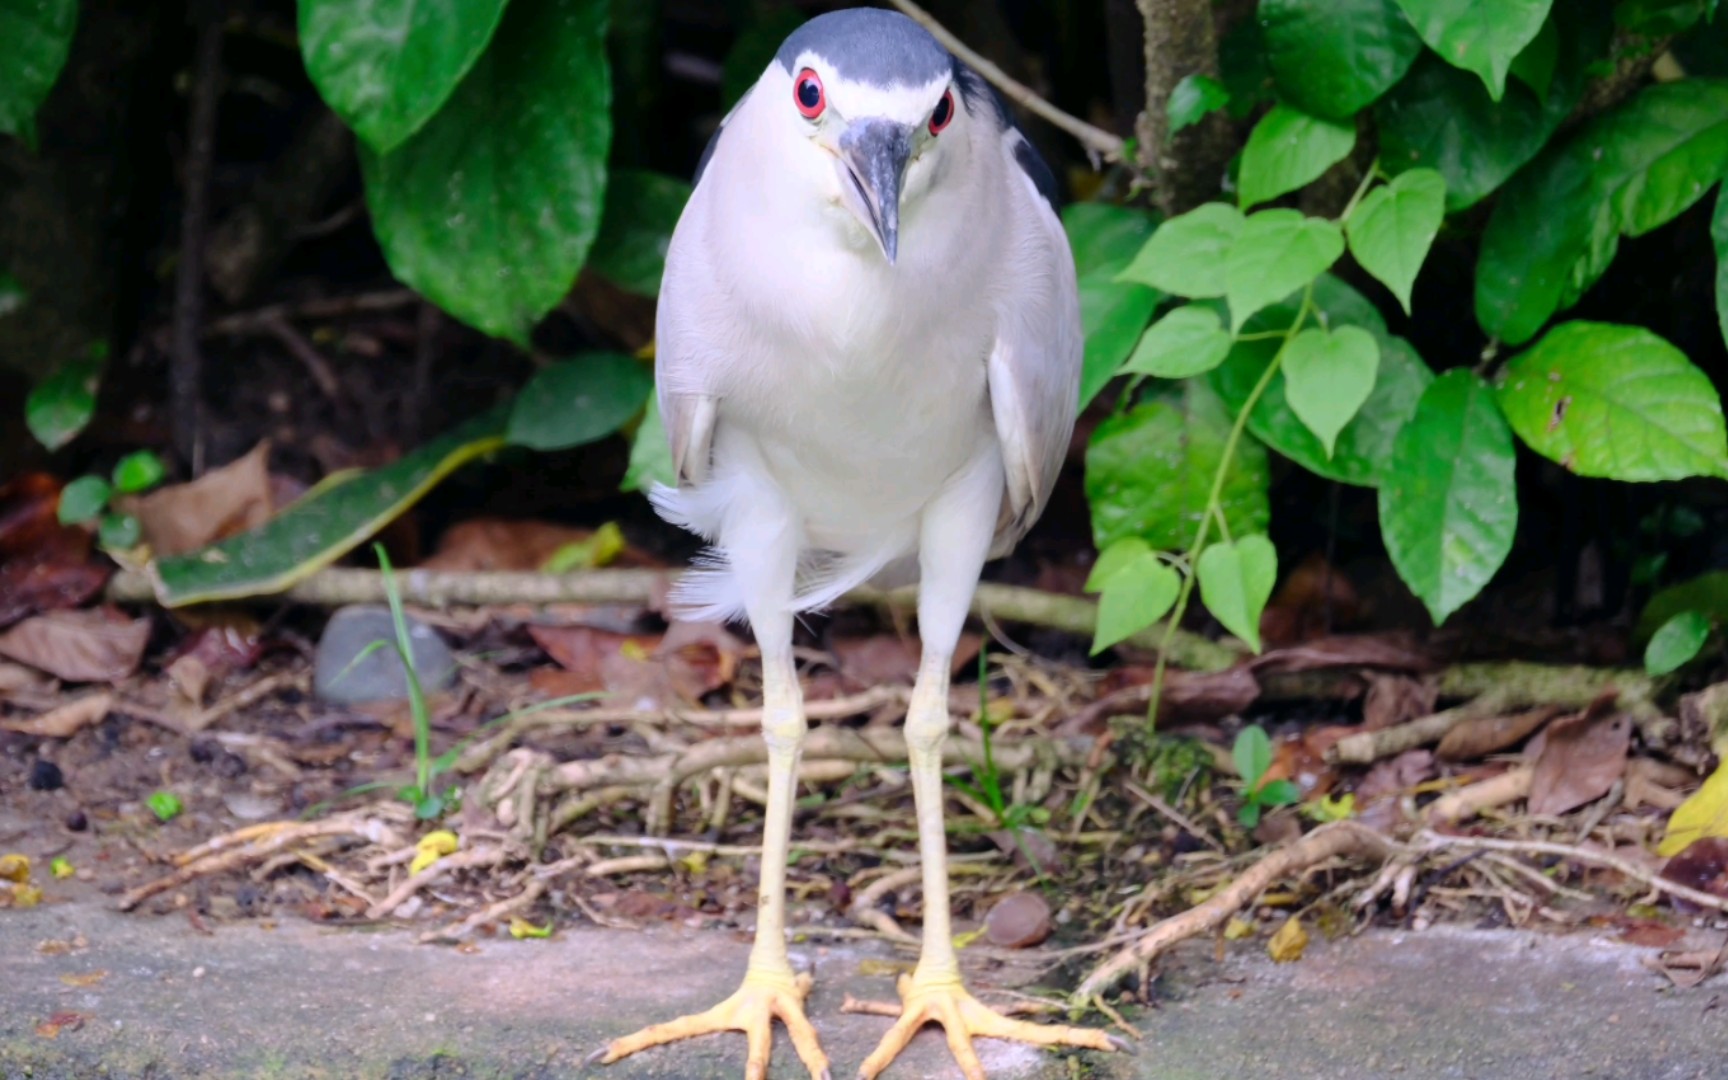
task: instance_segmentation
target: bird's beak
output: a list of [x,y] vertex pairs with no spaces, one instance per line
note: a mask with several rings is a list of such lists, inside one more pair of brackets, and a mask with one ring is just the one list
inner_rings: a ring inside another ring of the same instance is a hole
[[874,235],[890,265],[896,263],[901,186],[912,149],[912,128],[906,125],[882,118],[867,118],[852,123],[839,139],[839,159],[843,197],[847,206]]

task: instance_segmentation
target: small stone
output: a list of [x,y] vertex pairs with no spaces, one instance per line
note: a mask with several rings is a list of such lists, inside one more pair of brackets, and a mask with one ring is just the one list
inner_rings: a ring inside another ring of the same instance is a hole
[[1039,944],[1049,937],[1052,930],[1051,908],[1039,894],[1028,892],[1016,892],[1005,897],[992,907],[984,921],[985,938],[993,945],[1004,948],[1029,948]]
[[[406,670],[395,649],[395,628],[388,608],[375,605],[357,605],[340,609],[331,617],[318,644],[315,663],[314,688],[316,696],[323,701],[342,704],[405,700],[409,697]],[[410,659],[424,692],[430,694],[444,690],[454,682],[457,667],[450,649],[434,629],[407,616]],[[386,647],[368,649],[381,640]]]
[[257,795],[247,792],[234,792],[222,795],[223,802],[228,811],[238,819],[244,821],[261,821],[282,814],[281,800]]
[[49,791],[61,789],[64,785],[64,776],[62,771],[55,763],[42,759],[37,759],[32,765],[27,782],[30,789],[40,791]]
[[68,814],[65,820],[65,827],[71,831],[78,832],[85,831],[88,827],[88,818],[84,811],[79,809]]

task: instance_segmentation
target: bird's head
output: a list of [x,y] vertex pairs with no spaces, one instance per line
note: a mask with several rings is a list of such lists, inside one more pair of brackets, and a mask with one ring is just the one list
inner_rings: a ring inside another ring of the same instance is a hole
[[873,239],[890,265],[898,255],[902,212],[927,194],[965,158],[968,117],[959,64],[932,36],[910,19],[897,13],[872,9],[855,9],[820,15],[788,37],[752,95],[766,99],[751,106],[773,112],[769,127],[785,152],[779,163],[818,198],[844,208]]

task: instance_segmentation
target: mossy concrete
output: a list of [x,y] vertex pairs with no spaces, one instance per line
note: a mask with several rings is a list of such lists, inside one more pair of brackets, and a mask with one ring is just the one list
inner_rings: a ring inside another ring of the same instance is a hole
[[[223,926],[202,934],[186,918],[117,914],[95,898],[0,914],[0,1077],[74,1080],[216,1078],[595,1078],[599,1080],[694,1080],[740,1074],[742,1038],[718,1036],[655,1050],[606,1069],[583,1067],[584,1056],[611,1036],[712,1003],[732,989],[748,946],[736,933],[570,929],[547,941],[485,941],[475,951],[415,944],[405,932],[330,929],[299,921]],[[1147,1038],[1136,1055],[1055,1055],[981,1041],[984,1060],[996,1080],[1089,1077],[1195,1080],[1269,1075],[1284,1078],[1510,1078],[1558,1076],[1669,1080],[1722,1076],[1728,1049],[1728,1008],[1716,1007],[1726,979],[1681,992],[1642,964],[1648,951],[1585,935],[1551,937],[1507,931],[1433,930],[1422,934],[1381,932],[1312,948],[1298,964],[1272,965],[1255,943],[1236,945],[1220,964],[1201,946],[1184,950],[1160,978],[1161,1007],[1134,1017]],[[836,944],[794,950],[818,975],[811,1010],[839,1076],[848,1076],[877,1040],[887,1021],[838,1011],[843,995],[888,999],[895,954],[880,945]],[[955,1076],[938,1031],[921,1034],[890,1078]],[[83,1025],[49,1038],[37,1029],[55,1013],[81,1013]],[[802,1076],[783,1038],[777,1043],[773,1076]],[[79,937],[88,947],[62,954],[40,944]]]

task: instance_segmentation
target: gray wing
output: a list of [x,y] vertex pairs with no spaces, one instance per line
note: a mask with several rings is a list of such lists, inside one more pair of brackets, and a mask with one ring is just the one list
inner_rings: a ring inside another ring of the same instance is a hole
[[1008,276],[1015,285],[1001,306],[996,343],[988,362],[988,380],[994,423],[1005,468],[1006,488],[993,554],[1005,554],[1042,514],[1067,452],[1077,412],[1084,341],[1073,259],[1066,235],[1036,171],[1027,167],[1028,160],[1043,165],[1019,131],[1008,132],[1004,144],[1011,157],[1007,172],[1016,198],[1014,220],[1031,233],[1012,246],[1016,256]]

